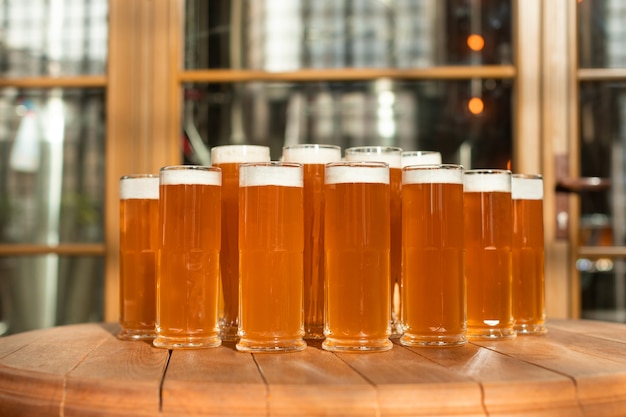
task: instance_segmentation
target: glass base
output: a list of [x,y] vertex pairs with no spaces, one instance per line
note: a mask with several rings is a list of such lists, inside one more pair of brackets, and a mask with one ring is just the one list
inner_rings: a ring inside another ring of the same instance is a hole
[[220,326],[220,331],[219,336],[222,341],[227,341],[231,342],[240,340],[239,339],[238,332],[238,326],[236,325],[233,325],[229,326]]
[[267,340],[261,341],[248,339],[242,337],[236,345],[236,349],[241,352],[260,353],[283,352],[290,352],[301,351],[305,349],[307,345],[303,339],[286,339],[288,340],[281,339]]
[[117,338],[121,340],[131,341],[150,340],[154,339],[156,336],[155,330],[151,330],[145,329],[141,330],[133,329],[123,329],[117,334]]
[[508,328],[500,328],[468,327],[466,334],[467,339],[472,340],[491,340],[512,339],[518,335],[512,327]]
[[373,339],[336,339],[327,337],[322,344],[322,348],[327,351],[338,352],[379,352],[391,350],[394,345],[389,338]]
[[304,338],[306,339],[317,340],[321,340],[325,338],[325,336],[323,332],[323,327],[318,327],[320,328],[313,328],[305,329],[305,333]]
[[400,343],[405,346],[424,347],[450,347],[463,346],[467,343],[467,339],[464,334],[444,335],[419,335],[406,333],[400,338]]
[[177,349],[188,349],[211,348],[220,346],[222,342],[220,338],[217,335],[208,337],[168,337],[160,335],[157,335],[153,341],[153,345],[158,348]]
[[539,335],[547,333],[547,328],[542,324],[515,324],[514,328],[518,335]]

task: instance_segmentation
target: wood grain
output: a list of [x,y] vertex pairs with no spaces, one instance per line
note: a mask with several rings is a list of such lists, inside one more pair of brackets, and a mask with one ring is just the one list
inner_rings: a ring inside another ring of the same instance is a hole
[[154,348],[148,342],[126,342],[117,340],[118,325],[97,323],[58,327],[0,338],[0,416],[270,416],[601,416],[622,416],[626,407],[626,325],[586,321],[551,320],[545,336],[518,336],[515,340],[474,342],[459,348],[408,348],[397,344],[388,352],[363,354],[332,353],[322,350],[319,342],[311,342],[303,352],[276,354],[254,354],[237,352],[233,343],[210,349],[169,351]]

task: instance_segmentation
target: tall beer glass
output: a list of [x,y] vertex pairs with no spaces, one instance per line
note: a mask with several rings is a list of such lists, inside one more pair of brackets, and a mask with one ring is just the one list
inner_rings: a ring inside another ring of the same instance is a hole
[[546,332],[545,323],[545,316],[544,249],[543,204],[543,178],[539,175],[514,174],[512,178],[513,224],[513,242],[512,249],[513,271],[513,316],[515,320],[515,329],[518,334],[540,334]]
[[402,212],[401,193],[402,175],[401,171],[402,165],[402,149],[397,147],[369,146],[348,148],[345,152],[345,160],[350,161],[375,161],[384,162],[389,165],[390,177],[390,222],[391,238],[390,271],[391,333],[393,337],[398,337],[403,333],[401,315],[401,290],[402,286],[401,279],[402,270],[401,265]]
[[240,170],[239,239],[240,284],[239,323],[239,341],[236,346],[238,350],[251,352],[296,351],[304,349],[306,344],[303,340],[303,260],[304,238],[303,201],[303,168],[301,164],[281,162],[242,164]]
[[464,213],[465,269],[467,292],[467,338],[486,339],[513,338],[516,334],[513,328],[512,301],[512,245],[513,217],[511,193],[511,172],[507,170],[466,170],[464,180]]
[[389,169],[387,163],[373,162],[339,162],[326,165],[325,180],[325,308],[325,340],[322,345],[323,349],[331,351],[382,351],[391,349],[390,332],[390,274]]
[[219,168],[195,166],[171,166],[161,168],[160,173],[159,223],[161,228],[158,258],[157,299],[157,335],[153,343],[156,347],[171,348],[188,348],[213,347],[221,345],[217,315],[219,271],[221,195],[221,173]]
[[402,161],[401,159],[402,168],[409,166],[416,165],[438,165],[442,164],[442,160],[441,153],[437,151],[403,151],[401,155]]
[[403,303],[404,333],[400,340],[403,345],[414,346],[457,346],[466,344],[466,300],[463,253],[464,249],[463,228],[463,167],[458,165],[418,166],[414,165],[403,168],[402,198],[403,202]]
[[305,338],[316,339],[324,338],[323,330],[324,324],[324,219],[323,211],[324,203],[323,187],[324,183],[325,163],[341,161],[341,147],[332,145],[302,144],[283,147],[283,160],[287,162],[295,162],[304,164],[304,290],[304,322]]
[[144,174],[124,176],[120,180],[120,322],[121,330],[117,337],[123,340],[152,339],[155,335],[156,305],[156,257],[158,241],[158,219],[159,179],[157,175]]
[[238,218],[239,190],[239,167],[240,163],[259,162],[265,162],[270,160],[270,151],[268,146],[244,145],[224,145],[211,148],[212,165],[221,168],[222,172],[222,228],[220,262],[221,284],[223,303],[223,308],[220,319],[220,336],[222,340],[233,341],[237,339],[238,324],[239,282]]

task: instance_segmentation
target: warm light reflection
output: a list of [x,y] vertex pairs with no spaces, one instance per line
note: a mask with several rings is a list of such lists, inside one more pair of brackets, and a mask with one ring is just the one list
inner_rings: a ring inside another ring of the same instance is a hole
[[484,109],[484,104],[482,99],[477,97],[474,97],[469,100],[468,104],[468,108],[471,113],[477,115],[482,113]]
[[479,51],[483,49],[485,43],[483,37],[477,34],[473,34],[469,36],[467,40],[467,44],[470,49],[474,51]]

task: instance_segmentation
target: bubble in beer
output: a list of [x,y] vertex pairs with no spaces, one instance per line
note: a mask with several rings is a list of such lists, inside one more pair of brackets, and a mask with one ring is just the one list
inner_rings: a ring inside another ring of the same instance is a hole
[[358,163],[360,162],[352,163],[347,162],[345,163],[334,163],[326,165],[325,180],[325,184],[350,183],[376,183],[389,184],[389,168],[387,164],[382,162]]
[[168,167],[166,167],[161,170],[161,178],[160,183],[163,185],[179,185],[183,184],[188,185],[214,185],[221,186],[221,172],[213,170],[193,169],[183,169],[179,170]]
[[260,163],[258,164],[243,164],[240,168],[239,187],[264,186],[271,185],[289,187],[303,187],[303,173],[301,164],[291,163]]
[[511,192],[511,175],[510,171],[504,170],[470,170],[465,171],[464,182],[464,192]]
[[266,161],[270,161],[270,150],[268,146],[252,145],[223,145],[214,147],[211,150],[211,154],[212,164],[237,163],[246,163]]
[[147,175],[145,176],[138,177],[126,176],[121,178],[120,185],[120,200],[133,199],[159,199],[159,177]]
[[539,200],[543,200],[543,181],[541,176],[537,175],[526,176],[528,175],[515,174],[512,178],[512,199]]

